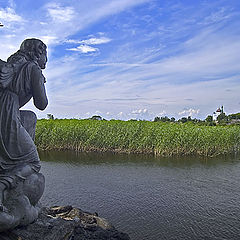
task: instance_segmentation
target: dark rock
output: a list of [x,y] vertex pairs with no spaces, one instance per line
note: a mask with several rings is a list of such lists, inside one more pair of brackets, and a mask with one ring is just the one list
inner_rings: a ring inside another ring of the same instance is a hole
[[0,233],[0,240],[130,240],[129,236],[125,233],[122,233],[117,230],[103,218],[96,216],[96,214],[92,214],[70,206],[59,207],[59,206],[48,208],[43,208],[37,220],[33,223],[26,226],[16,228],[10,231]]

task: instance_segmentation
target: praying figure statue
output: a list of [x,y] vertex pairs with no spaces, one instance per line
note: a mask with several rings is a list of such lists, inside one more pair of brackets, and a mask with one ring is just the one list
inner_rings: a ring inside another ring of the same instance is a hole
[[35,128],[37,120],[36,115],[32,111],[20,110],[23,106],[33,98],[33,103],[37,109],[44,110],[48,103],[45,88],[45,78],[42,73],[42,69],[46,68],[47,56],[46,46],[41,40],[32,38],[24,40],[21,45],[19,50],[8,58],[7,62],[0,60],[0,232],[8,230],[20,225],[26,225],[34,221],[38,216],[40,209],[38,202],[42,195],[44,190],[45,182],[44,176],[40,173],[40,161],[37,149],[34,143],[35,132]]

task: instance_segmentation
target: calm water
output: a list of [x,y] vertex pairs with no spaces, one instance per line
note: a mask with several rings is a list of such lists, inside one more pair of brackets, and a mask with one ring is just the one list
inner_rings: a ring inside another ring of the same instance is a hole
[[116,228],[129,234],[132,240],[191,239],[240,239],[240,158],[236,156],[213,159],[157,159],[151,156],[132,155],[96,154],[77,154],[73,152],[48,152],[39,154],[42,160],[42,171],[46,178],[46,189],[41,202],[46,205],[73,205],[87,211],[98,212],[100,216],[108,219]]

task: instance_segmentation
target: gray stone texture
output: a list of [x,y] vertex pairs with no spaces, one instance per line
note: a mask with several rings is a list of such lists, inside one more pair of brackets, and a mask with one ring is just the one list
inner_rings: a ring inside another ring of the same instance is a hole
[[85,212],[77,208],[73,208],[72,206],[59,207],[58,206],[50,208],[44,208],[43,207],[38,219],[33,223],[27,226],[15,228],[14,230],[5,232],[0,234],[0,239],[3,240],[130,240],[129,236],[125,233],[119,232],[110,224],[104,219],[97,216],[97,214],[93,214]]
[[21,45],[19,50],[8,58],[7,62],[0,60],[0,232],[21,225],[26,225],[32,222],[38,217],[39,209],[38,202],[42,195],[44,190],[45,181],[43,175],[39,173],[40,169],[40,161],[37,149],[34,143],[35,129],[37,119],[35,113],[28,111],[23,111],[19,109],[32,99],[37,109],[44,110],[48,103],[44,84],[46,81],[42,73],[42,69],[46,67],[47,57],[46,46],[40,39],[25,39]]

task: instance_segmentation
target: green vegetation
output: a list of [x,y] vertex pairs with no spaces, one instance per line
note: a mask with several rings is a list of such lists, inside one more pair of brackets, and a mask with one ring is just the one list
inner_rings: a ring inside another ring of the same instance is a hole
[[198,155],[211,156],[240,151],[240,125],[223,126],[219,125],[215,126],[203,126],[190,122],[184,123],[163,122],[159,121],[155,122],[143,121],[123,121],[117,120],[105,121],[66,119],[59,120],[57,119],[53,120],[38,120],[36,131],[36,144],[39,149],[48,150],[56,149],[61,150],[92,151],[110,151],[130,153],[151,153],[162,156],[181,155]]

